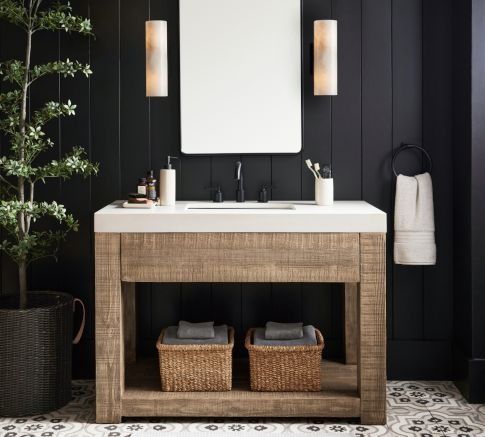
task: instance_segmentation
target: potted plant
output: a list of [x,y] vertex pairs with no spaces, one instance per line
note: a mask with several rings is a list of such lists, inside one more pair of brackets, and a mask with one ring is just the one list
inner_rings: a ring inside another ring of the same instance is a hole
[[39,0],[0,0],[0,18],[25,30],[25,56],[22,60],[13,59],[0,63],[0,78],[3,82],[0,97],[0,133],[5,139],[0,158],[0,225],[3,233],[0,248],[18,265],[19,293],[0,298],[0,416],[15,416],[47,412],[61,407],[71,399],[71,357],[73,298],[67,294],[55,292],[28,292],[27,270],[30,263],[46,257],[56,257],[59,244],[70,231],[77,229],[78,223],[65,207],[55,201],[35,201],[35,187],[51,178],[67,179],[76,174],[86,176],[97,173],[99,165],[89,162],[83,149],[76,147],[60,159],[41,163],[39,157],[55,145],[42,130],[46,124],[60,117],[75,115],[76,105],[69,101],[63,102],[50,101],[36,108],[29,104],[29,89],[35,83],[41,83],[43,77],[51,74],[72,77],[77,74],[83,74],[87,77],[92,73],[89,65],[67,59],[36,65],[31,64],[32,43],[37,33],[44,31],[59,31],[92,35],[91,20],[73,14],[69,3],[56,3]]

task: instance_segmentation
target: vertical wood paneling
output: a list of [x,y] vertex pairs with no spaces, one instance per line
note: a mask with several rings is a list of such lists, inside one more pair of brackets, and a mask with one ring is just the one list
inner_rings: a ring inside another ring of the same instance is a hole
[[[259,192],[263,185],[270,187],[272,183],[271,178],[272,173],[271,162],[271,156],[256,156],[244,155],[242,158],[243,168],[246,176],[245,181],[246,198],[252,200],[257,200],[258,198]],[[269,190],[268,197],[270,200],[272,191]]]
[[90,5],[92,21],[95,29],[96,37],[91,46],[91,62],[94,73],[91,80],[91,124],[92,146],[92,159],[101,163],[101,170],[97,177],[92,179],[92,188],[91,193],[93,210],[97,210],[116,199],[121,198],[120,149],[120,71],[119,66],[120,54],[119,23],[120,17],[119,0],[106,0],[102,2],[91,1]]
[[212,296],[211,285],[206,283],[199,284],[183,284],[181,294],[181,315],[182,319],[193,322],[201,322],[213,320],[212,301]]
[[323,334],[325,339],[333,339],[332,312],[331,290],[328,284],[307,284],[302,287],[301,302],[302,313],[301,318],[305,324],[310,324],[318,328]]
[[272,161],[271,184],[273,188],[272,191],[272,200],[283,200],[287,199],[296,200],[300,200],[302,197],[301,189],[302,169],[300,164],[302,159],[301,155],[280,155],[278,156],[273,156]]
[[[422,144],[422,16],[421,12],[422,4],[421,0],[394,0],[392,16],[393,72],[393,147],[397,148],[403,143]],[[423,268],[394,265],[393,290],[394,320],[394,339],[418,339],[423,337],[424,312],[423,307]],[[405,153],[399,160],[399,169],[406,174],[415,174],[421,171],[421,156],[418,161],[412,153]]]
[[[120,0],[120,26],[123,30],[120,34],[120,121],[120,158],[121,180],[121,197],[126,198],[127,193],[136,192],[138,177],[144,177],[147,170],[152,168],[149,135],[149,102],[145,92],[145,22],[148,18],[148,0],[134,2],[129,0]],[[156,163],[158,169],[160,164]]]
[[271,320],[278,322],[296,322],[301,321],[302,316],[301,303],[301,285],[297,284],[290,284],[276,283],[272,284],[271,301]]
[[[472,74],[472,50],[472,1],[453,0],[453,132],[453,169],[455,174],[460,173],[460,177],[453,178],[453,222],[454,231],[453,247],[454,267],[453,272],[454,298],[454,339],[456,344],[468,358],[473,356],[472,345],[473,333],[470,315],[472,303],[472,294],[463,291],[472,289],[471,272],[472,257],[471,246],[472,233],[470,225],[472,219],[471,202],[471,192],[472,176],[471,167],[472,155],[471,144],[472,130],[471,126],[472,106]],[[458,377],[463,378],[467,375],[459,374]]]
[[263,283],[256,284],[242,284],[242,331],[245,334],[249,328],[264,326],[268,319],[268,315],[271,314],[271,284]]
[[[392,124],[392,103],[393,99],[392,86],[392,3],[387,0],[370,0],[362,3],[362,198],[388,213],[388,231],[392,233],[392,197],[393,181],[391,169],[391,160],[393,135]],[[387,238],[387,264],[388,268],[387,283],[387,307],[388,311],[387,324],[388,335],[393,339],[393,331],[392,238]]]
[[234,351],[237,356],[241,356],[244,350],[243,345],[242,316],[242,303],[241,284],[212,284],[212,291],[211,301],[212,307],[212,319],[217,325],[224,324],[234,327],[235,331],[235,339],[236,343],[234,347]]
[[[155,297],[152,301],[151,284],[145,283],[138,283],[136,286],[136,301],[137,323],[137,350],[139,354],[144,355],[154,354],[154,340],[158,336],[152,335],[152,312],[164,312],[169,304],[166,300],[163,304],[163,309]],[[157,319],[154,320],[153,326],[157,326]],[[148,339],[149,344],[146,343]]]
[[361,8],[362,0],[333,0],[333,16],[338,22],[339,70],[339,96],[332,98],[332,150],[333,176],[339,181],[335,186],[335,197],[342,200],[359,200],[361,196],[361,76]]
[[157,338],[164,327],[173,325],[177,325],[181,317],[181,301],[180,284],[153,284],[152,286],[151,301],[147,303],[151,310],[151,332],[149,336],[145,337],[147,339],[151,338],[153,339]]
[[437,245],[437,265],[424,270],[424,296],[423,309],[426,315],[424,322],[424,339],[448,339],[452,337],[453,319],[453,302],[451,293],[443,293],[453,281],[453,215],[453,179],[448,176],[453,173],[452,146],[452,138],[443,126],[452,126],[452,53],[449,48],[452,47],[452,0],[428,0],[423,3],[423,144],[433,157],[433,169],[435,213],[435,221]]
[[211,192],[205,188],[211,185],[212,176],[211,173],[211,158],[204,156],[189,156],[183,155],[179,168],[181,181],[181,196],[180,200],[211,200]]
[[[235,163],[241,160],[239,155],[232,155],[230,156],[215,156],[211,158],[212,162],[211,179],[211,186],[214,187],[220,186],[223,192],[225,200],[235,200],[236,198]],[[247,173],[247,170],[243,164],[242,171],[244,181]],[[212,200],[214,191],[212,190],[208,191]],[[245,187],[246,183],[244,183]]]

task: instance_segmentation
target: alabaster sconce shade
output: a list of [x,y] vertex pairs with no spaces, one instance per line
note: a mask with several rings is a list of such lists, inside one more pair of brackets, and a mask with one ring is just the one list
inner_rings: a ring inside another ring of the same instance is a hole
[[338,61],[337,38],[337,20],[318,20],[314,22],[314,96],[332,96],[338,94]]
[[159,20],[151,20],[146,22],[145,28],[146,32],[146,97],[164,97],[168,96],[167,39],[167,22]]

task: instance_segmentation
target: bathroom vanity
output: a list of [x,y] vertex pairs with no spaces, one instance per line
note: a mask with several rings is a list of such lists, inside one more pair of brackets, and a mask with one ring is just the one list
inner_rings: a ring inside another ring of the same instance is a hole
[[[124,417],[156,416],[261,417],[359,417],[363,424],[383,424],[386,420],[386,285],[385,277],[386,245],[386,214],[364,201],[337,202],[331,207],[318,207],[311,202],[243,203],[178,202],[174,207],[155,207],[149,210],[124,209],[118,201],[97,212],[94,219],[95,240],[96,310],[96,419],[98,423],[117,423]],[[322,361],[322,388],[320,392],[302,393],[251,392],[249,388],[247,363],[235,362],[233,391],[227,392],[200,392],[170,393],[161,391],[156,360],[136,360],[135,282],[230,282],[345,283],[345,363]]]

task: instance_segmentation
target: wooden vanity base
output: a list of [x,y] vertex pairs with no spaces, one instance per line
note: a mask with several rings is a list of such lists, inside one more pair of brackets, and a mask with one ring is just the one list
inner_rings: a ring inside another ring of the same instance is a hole
[[[122,417],[146,416],[231,417],[359,417],[363,424],[384,424],[386,420],[386,349],[385,234],[379,233],[214,233],[125,233],[95,233],[96,267],[96,422],[101,423],[119,423]],[[136,362],[135,327],[135,282],[345,282],[346,320],[346,365],[322,361],[322,391],[314,393],[259,393],[250,391],[244,362],[235,364],[234,388],[231,392],[175,393],[160,392],[156,360]]]
[[156,359],[150,360],[145,359],[133,366],[128,367],[125,391],[122,398],[122,416],[153,417],[288,417],[360,417],[360,401],[357,389],[357,367],[328,361],[322,361],[322,392],[276,393],[250,391],[248,377],[249,372],[247,360],[234,362],[233,390],[228,392],[194,392],[190,393],[164,392],[160,391],[160,380]]

